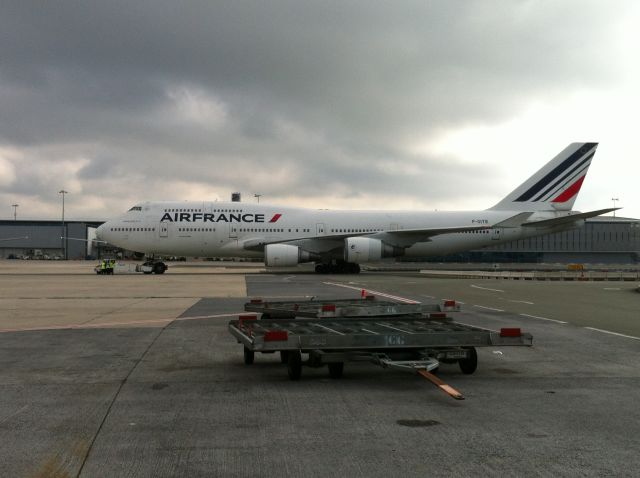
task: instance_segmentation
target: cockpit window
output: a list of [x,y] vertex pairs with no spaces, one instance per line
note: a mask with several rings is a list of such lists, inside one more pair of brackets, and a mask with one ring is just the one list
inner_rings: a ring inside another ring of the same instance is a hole
[[129,211],[142,211],[142,207],[140,206],[136,206],[132,207]]

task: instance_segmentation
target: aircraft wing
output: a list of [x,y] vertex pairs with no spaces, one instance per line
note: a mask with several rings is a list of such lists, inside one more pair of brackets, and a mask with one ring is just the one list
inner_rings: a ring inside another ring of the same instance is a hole
[[20,237],[16,237],[4,238],[0,238],[0,241],[8,241],[24,239],[28,239],[28,236],[22,236]]
[[572,214],[566,216],[550,219],[537,221],[525,222],[521,224],[524,227],[549,227],[566,224],[576,221],[598,216],[610,212],[621,209],[622,208],[608,208],[599,210],[582,213]]
[[445,234],[477,231],[490,229],[491,225],[484,225],[482,226],[463,226],[447,227],[431,228],[409,229],[389,230],[372,235],[373,238],[379,239],[389,244],[399,247],[409,247],[416,243],[430,241],[431,237]]

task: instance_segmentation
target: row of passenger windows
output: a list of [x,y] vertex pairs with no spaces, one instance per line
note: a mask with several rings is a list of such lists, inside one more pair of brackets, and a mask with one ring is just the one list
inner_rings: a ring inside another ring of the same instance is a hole
[[379,228],[372,229],[366,228],[364,229],[331,229],[332,234],[333,233],[364,233],[379,232],[384,230]]
[[111,231],[122,232],[151,232],[155,231],[155,228],[110,228]]
[[[274,228],[233,228],[233,232],[270,232],[268,233],[278,232],[282,233],[287,232],[291,233],[294,232],[311,233],[311,228],[290,228],[286,229]],[[383,231],[383,229],[331,229],[331,233],[365,233]],[[179,228],[178,231],[183,232],[215,232],[215,229],[207,228]]]
[[[242,228],[238,229],[234,228],[233,231],[236,232],[285,232],[285,229],[263,228]],[[290,228],[286,230],[289,232],[302,232],[309,233],[311,229],[301,228]]]
[[[284,233],[286,229],[266,228],[233,228],[233,232],[239,232],[243,233],[252,232],[265,232],[269,233],[278,232]],[[214,232],[217,230],[214,228],[178,228],[178,232]],[[297,232],[310,233],[311,230],[306,228],[294,228],[286,230],[289,232]]]
[[[164,213],[171,212],[202,212],[204,211],[200,208],[174,208],[170,209],[164,209]],[[244,211],[241,209],[215,209],[211,212],[217,213],[228,212],[231,212],[240,213]],[[136,208],[132,208],[132,210],[134,209]]]
[[[331,233],[367,233],[383,231],[383,229],[331,229]],[[285,232],[285,229],[261,228],[247,228],[235,229],[234,227],[234,231],[239,232]],[[111,228],[111,231],[122,232],[154,232],[156,228]],[[216,228],[178,228],[178,231],[183,232],[215,232]],[[287,232],[297,232],[310,233],[310,229],[306,228],[289,228]],[[464,231],[465,234],[489,234],[490,230],[477,230],[475,231]]]

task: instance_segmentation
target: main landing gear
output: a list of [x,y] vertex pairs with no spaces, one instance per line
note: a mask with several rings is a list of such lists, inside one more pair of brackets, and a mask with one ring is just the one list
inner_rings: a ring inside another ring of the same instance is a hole
[[342,261],[340,261],[333,263],[320,263],[315,266],[315,272],[322,274],[356,274],[360,273],[360,268],[359,264],[354,263],[350,263]]
[[152,274],[150,273],[158,274],[162,274],[169,268],[164,262],[152,259],[147,261],[142,264],[142,270],[144,274]]

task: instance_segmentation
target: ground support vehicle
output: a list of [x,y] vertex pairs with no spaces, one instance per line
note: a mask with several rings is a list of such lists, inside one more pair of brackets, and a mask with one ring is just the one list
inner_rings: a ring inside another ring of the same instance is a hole
[[[477,369],[477,356],[476,347],[499,346],[532,346],[532,336],[516,328],[503,328],[499,332],[455,322],[443,312],[376,315],[360,310],[360,316],[353,317],[335,316],[322,316],[328,312],[321,306],[315,317],[260,318],[256,315],[242,315],[236,320],[229,321],[229,332],[244,346],[244,360],[246,364],[253,364],[256,352],[267,353],[280,352],[281,362],[286,363],[290,380],[300,380],[303,365],[314,367],[328,366],[330,376],[335,379],[342,376],[345,362],[358,361],[367,361],[386,368],[395,368],[416,372],[428,379],[454,398],[463,399],[462,395],[430,372],[435,372],[441,363],[458,363],[462,373],[471,374]],[[269,303],[268,311],[288,310],[292,303],[274,303]],[[340,301],[325,302],[322,306],[335,306],[334,312],[339,310]],[[247,304],[246,310],[255,310],[257,304]],[[305,306],[315,310],[316,303]],[[308,358],[304,362],[301,354],[307,354]],[[420,303],[416,308],[425,308]]]
[[167,270],[168,266],[160,262],[146,262],[142,264],[137,264],[129,263],[106,259],[104,259],[93,269],[97,274],[101,275],[105,274],[109,275],[116,274],[133,274],[137,273],[152,274],[152,273],[161,274]]
[[446,300],[439,303],[426,304],[418,303],[401,303],[392,301],[380,300],[374,296],[363,293],[363,298],[359,299],[319,300],[297,301],[278,301],[270,302],[259,299],[254,299],[244,305],[244,311],[260,313],[262,319],[274,319],[302,317],[310,318],[371,317],[412,316],[420,317],[426,314],[435,318],[446,318],[446,312],[453,312],[460,311],[460,306],[454,300]]

